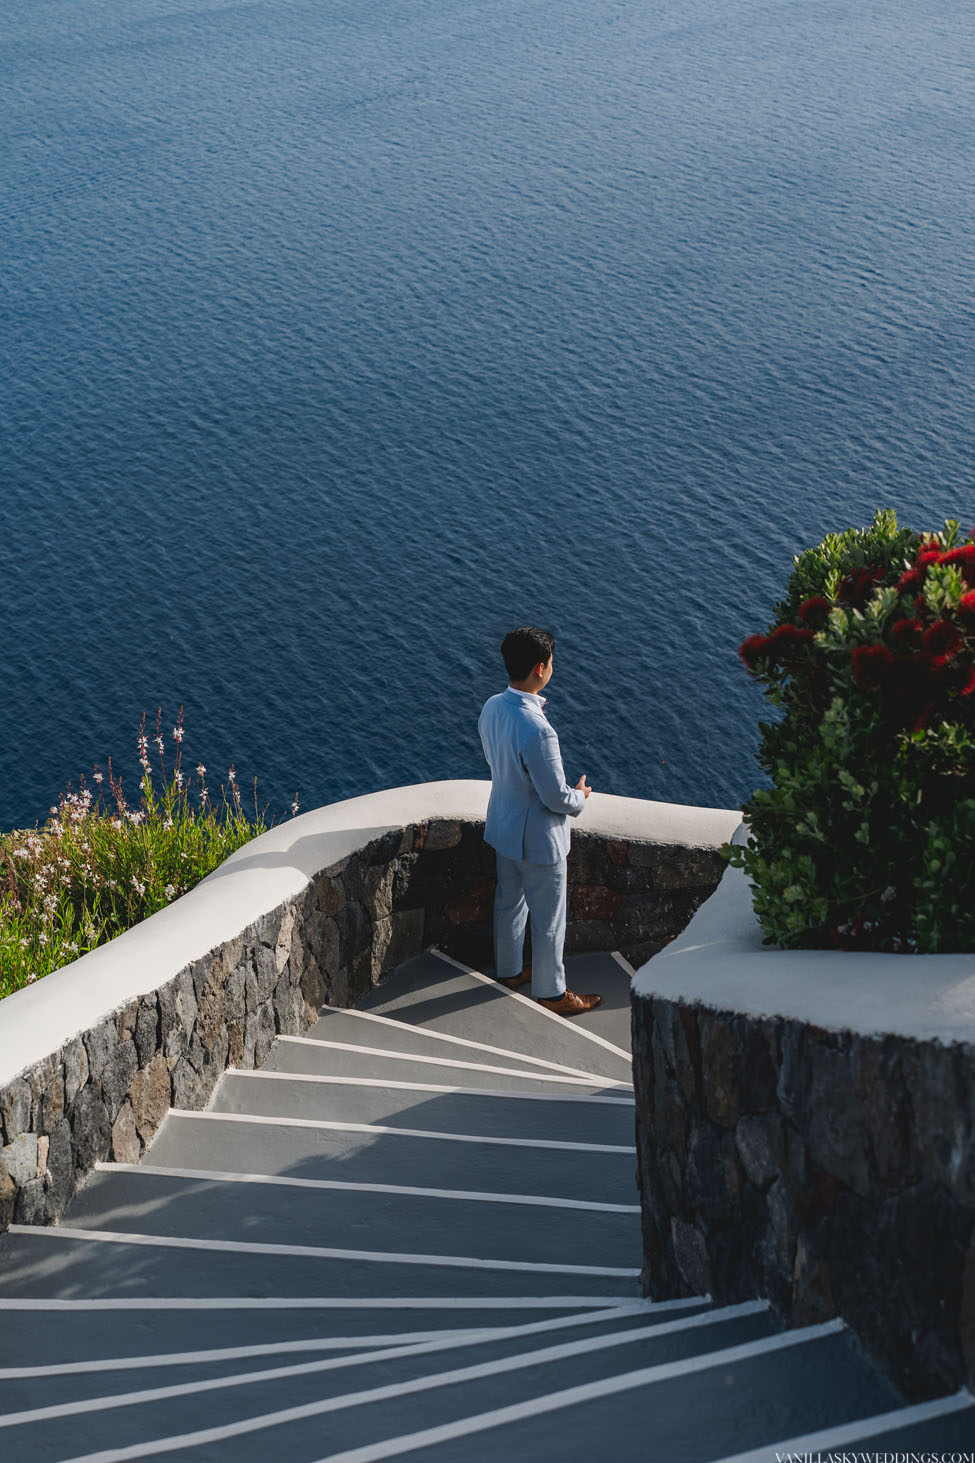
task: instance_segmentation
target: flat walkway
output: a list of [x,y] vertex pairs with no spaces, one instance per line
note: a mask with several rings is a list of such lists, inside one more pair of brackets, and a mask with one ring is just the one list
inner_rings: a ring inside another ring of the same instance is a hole
[[13,1228],[0,1242],[0,1457],[7,1463],[115,1463],[152,1458],[212,1463],[370,1463],[403,1456],[425,1463],[581,1463],[609,1456],[624,1463],[711,1463],[738,1455],[767,1463],[794,1439],[838,1438],[837,1446],[960,1449],[975,1438],[975,1414],[968,1396],[906,1412],[839,1323],[781,1334],[761,1300],[717,1310],[702,1296],[653,1304],[639,1294],[640,1236],[629,1053],[629,972],[618,956],[591,955],[569,962],[570,986],[604,993],[604,1005],[570,1022],[433,951],[403,966],[351,1012],[326,1008],[305,1038],[278,1038],[262,1071],[226,1073],[207,1112],[171,1112],[140,1165],[100,1165],[56,1229]]

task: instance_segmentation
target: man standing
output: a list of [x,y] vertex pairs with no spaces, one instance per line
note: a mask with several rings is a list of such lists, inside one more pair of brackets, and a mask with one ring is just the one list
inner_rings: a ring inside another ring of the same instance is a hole
[[[563,950],[566,929],[567,859],[570,843],[569,818],[579,815],[591,791],[584,773],[574,789],[566,784],[557,737],[544,714],[545,698],[539,694],[552,677],[554,636],[536,628],[520,628],[506,635],[500,650],[510,679],[507,689],[486,701],[478,723],[483,749],[491,770],[492,782],[484,839],[496,850],[498,878],[494,918],[496,977],[511,990],[531,981],[534,999],[551,1011],[569,1017],[594,1009],[602,998],[597,995],[581,995],[566,989]],[[522,967],[524,935],[529,914],[531,919],[533,967]]]

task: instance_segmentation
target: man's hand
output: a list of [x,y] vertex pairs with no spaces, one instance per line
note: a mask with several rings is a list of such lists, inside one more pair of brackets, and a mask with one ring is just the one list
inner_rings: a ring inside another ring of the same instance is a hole
[[586,774],[583,774],[576,785],[576,788],[583,791],[586,799],[588,799],[593,789],[588,784],[586,778]]

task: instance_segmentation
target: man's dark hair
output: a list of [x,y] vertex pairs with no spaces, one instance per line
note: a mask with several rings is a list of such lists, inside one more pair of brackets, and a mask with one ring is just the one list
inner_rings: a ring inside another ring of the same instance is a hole
[[524,680],[539,663],[547,663],[553,653],[555,638],[550,632],[533,627],[521,627],[510,632],[503,641],[501,651],[510,681]]

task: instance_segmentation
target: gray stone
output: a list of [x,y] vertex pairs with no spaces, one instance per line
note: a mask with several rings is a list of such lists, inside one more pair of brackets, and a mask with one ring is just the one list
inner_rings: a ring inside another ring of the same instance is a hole
[[32,1092],[31,1125],[36,1131],[45,1133],[60,1120],[63,1113],[63,1076],[58,1053],[50,1055],[34,1065],[26,1075]]
[[139,1009],[138,1001],[134,1001],[116,1013],[115,1020],[117,1034],[120,1043],[134,1038]]
[[796,1118],[797,1126],[805,1139],[811,1161],[862,1196],[871,1192],[871,1177],[864,1123],[848,1052],[832,1049],[813,1039],[809,1044],[812,1069],[808,1106]]
[[0,1151],[6,1170],[18,1188],[26,1184],[38,1175],[38,1139],[36,1134],[23,1132],[11,1143],[7,1145]]
[[184,1055],[178,1059],[171,1071],[171,1079],[173,1104],[176,1108],[196,1111],[205,1107],[209,1096],[210,1089],[206,1075],[193,1067]]
[[674,1216],[671,1220],[671,1239],[676,1265],[682,1282],[684,1294],[702,1296],[709,1294],[712,1286],[710,1261],[704,1236],[695,1225]]
[[792,1289],[791,1308],[793,1321],[797,1326],[815,1325],[832,1318],[835,1313],[832,1297],[830,1271],[825,1258],[809,1233],[800,1233],[797,1239],[792,1276]]
[[138,1057],[134,1041],[129,1040],[116,1047],[113,1059],[101,1074],[101,1089],[110,1121],[114,1122],[122,1106],[129,1087],[138,1068]]
[[152,1060],[159,1048],[159,1014],[155,996],[151,995],[141,998],[136,1023],[134,1037],[139,1065],[144,1067]]
[[16,1198],[14,1212],[15,1222],[24,1225],[43,1225],[49,1222],[48,1200],[44,1180],[40,1178],[36,1178],[19,1188]]
[[87,1173],[95,1164],[108,1158],[111,1140],[111,1122],[104,1102],[92,1085],[88,1083],[78,1094],[69,1114],[75,1170],[81,1175]]
[[261,1067],[266,1060],[275,1038],[276,1030],[273,1007],[269,1000],[257,1011],[255,1019],[254,1055],[254,1067]]
[[70,1107],[79,1092],[88,1080],[90,1071],[87,1052],[82,1039],[78,1037],[70,1041],[64,1046],[62,1054],[65,1076],[65,1105]]
[[99,1079],[110,1065],[119,1049],[119,1039],[114,1017],[108,1017],[86,1033],[83,1039],[88,1055],[91,1077]]
[[304,1024],[302,1018],[305,1005],[299,989],[291,983],[287,970],[280,977],[272,995],[272,1005],[274,1010],[277,1032],[286,1035],[296,1035],[301,1033]]
[[51,1132],[47,1157],[47,1178],[48,1206],[53,1218],[58,1218],[72,1196],[74,1188],[74,1164],[72,1150],[70,1125],[64,1117]]
[[[350,1004],[349,991],[349,972],[346,966],[337,971],[331,979],[328,992],[328,1000],[331,1005],[344,1008]],[[317,1014],[317,1007],[313,1013],[312,1020]]]
[[126,1099],[112,1127],[112,1156],[115,1161],[121,1163],[137,1163],[141,1152],[141,1146],[135,1118],[130,1103]]
[[292,942],[295,925],[295,912],[293,906],[287,904],[282,911],[280,926],[274,945],[274,956],[275,970],[279,976],[283,973],[290,960]]
[[32,1094],[30,1084],[23,1078],[17,1077],[0,1091],[0,1118],[8,1143],[31,1127]]
[[428,826],[423,848],[428,853],[456,847],[461,841],[461,826],[459,822],[450,820],[440,820],[431,822]]
[[197,994],[192,973],[189,969],[179,974],[173,982],[175,999],[174,1004],[175,1016],[184,1033],[191,1032],[195,1024],[198,1006]]
[[739,1090],[739,1063],[734,1034],[728,1019],[721,1015],[708,1011],[701,1011],[697,1017],[701,1043],[701,1070],[703,1105],[708,1116],[722,1127],[734,1127],[740,1115]]
[[4,1156],[4,1150],[0,1147],[0,1232],[4,1231],[13,1221],[17,1191],[16,1182],[9,1173]]
[[761,1114],[747,1114],[741,1117],[735,1130],[735,1139],[739,1156],[748,1179],[764,1192],[782,1171],[785,1157],[785,1144],[782,1120],[773,1113]]
[[224,988],[225,1013],[227,1022],[243,1021],[246,1011],[246,980],[247,972],[244,967],[237,967],[228,975]]
[[247,1008],[254,1011],[269,998],[278,980],[278,971],[273,952],[259,946],[253,953],[251,966],[248,971],[245,984]]

